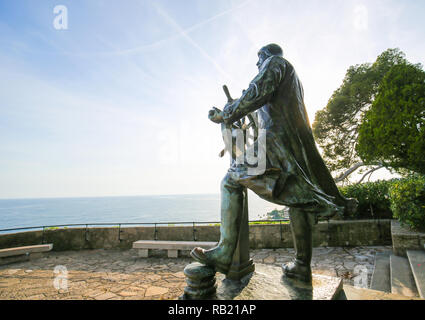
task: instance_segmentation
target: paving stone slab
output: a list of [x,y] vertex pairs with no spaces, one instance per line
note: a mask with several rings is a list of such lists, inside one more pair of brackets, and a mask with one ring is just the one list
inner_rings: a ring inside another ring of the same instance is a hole
[[168,292],[169,288],[158,287],[156,286],[152,286],[147,289],[145,293],[145,297],[149,297],[158,295],[162,295]]
[[412,269],[417,289],[421,298],[425,299],[425,251],[413,250],[407,250],[407,254],[411,268]]
[[374,270],[372,276],[371,282],[370,289],[382,291],[387,292],[391,292],[390,266],[390,251],[385,253],[379,253],[376,255],[375,262]]
[[413,276],[408,260],[405,258],[393,255],[390,255],[390,265],[391,287],[391,291],[393,294],[397,294],[411,297],[418,296],[418,294]]
[[95,297],[95,300],[107,300],[112,299],[117,297],[114,293],[108,292],[103,294],[102,294]]
[[419,300],[419,297],[410,297],[384,292],[382,291],[356,287],[349,285],[345,285],[341,294],[338,298],[338,300]]

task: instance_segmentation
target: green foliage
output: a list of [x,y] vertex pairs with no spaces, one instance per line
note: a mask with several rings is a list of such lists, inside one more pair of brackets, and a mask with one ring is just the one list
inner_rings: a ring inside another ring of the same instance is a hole
[[386,74],[379,88],[378,93],[371,107],[364,115],[362,123],[359,129],[359,138],[356,150],[361,158],[366,163],[379,162],[390,168],[403,168],[425,174],[425,73],[419,65],[405,63],[392,66]]
[[416,230],[425,231],[425,176],[417,175],[411,175],[407,178],[400,179],[384,180],[353,185],[346,186],[339,189],[344,196],[356,198],[359,202],[357,212],[352,216],[346,218],[350,219],[377,219],[375,218],[386,219],[397,218],[404,224]]
[[269,212],[264,216],[260,218],[262,218],[268,220],[280,220],[284,219],[288,217],[287,209],[285,209],[279,210],[275,209],[270,212]]
[[359,184],[350,185],[340,188],[340,192],[346,197],[352,198],[356,198],[359,202],[357,210],[353,216],[347,217],[347,219],[391,219],[393,215],[390,207],[389,192],[389,188],[393,182],[397,180],[396,178],[392,180],[384,180]]
[[276,224],[289,224],[289,221],[252,221],[254,222],[249,222],[249,225],[259,225]]
[[316,141],[323,151],[323,157],[331,172],[338,172],[348,169],[354,164],[360,161],[355,148],[357,143],[359,126],[363,115],[370,107],[374,100],[381,82],[388,71],[395,65],[406,63],[405,54],[398,49],[388,49],[376,58],[377,59],[373,64],[367,63],[352,66],[348,69],[342,84],[333,94],[325,108],[317,112],[313,126],[313,131]]
[[425,176],[421,176],[417,175],[393,183],[389,190],[389,192],[391,203],[391,209],[394,213],[394,217],[398,218],[401,223],[410,227],[415,230],[421,231],[425,231]]

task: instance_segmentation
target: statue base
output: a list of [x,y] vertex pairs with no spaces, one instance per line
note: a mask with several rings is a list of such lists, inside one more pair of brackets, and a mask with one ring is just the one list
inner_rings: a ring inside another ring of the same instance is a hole
[[238,281],[231,280],[220,274],[217,274],[217,291],[213,299],[222,300],[332,300],[336,299],[342,290],[343,286],[342,279],[334,277],[313,274],[312,286],[297,280],[289,278],[283,275],[282,269],[280,267],[261,264],[256,264],[255,271]]
[[186,279],[187,286],[184,289],[184,294],[178,299],[183,300],[195,300],[214,299],[216,292],[216,274],[215,269],[208,266],[203,265],[197,262],[189,264],[185,267],[184,272]]
[[252,259],[249,260],[242,264],[232,264],[227,275],[226,274],[226,279],[233,280],[240,280],[255,271],[255,266]]

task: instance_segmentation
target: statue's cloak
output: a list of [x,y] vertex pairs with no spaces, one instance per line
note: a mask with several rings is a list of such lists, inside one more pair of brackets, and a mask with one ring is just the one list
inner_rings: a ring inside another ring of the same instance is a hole
[[266,169],[264,173],[257,175],[249,175],[247,169],[250,164],[238,165],[233,162],[228,173],[233,180],[250,189],[262,198],[277,204],[299,208],[316,213],[320,216],[328,217],[337,213],[342,213],[347,200],[340,193],[316,146],[304,104],[303,88],[293,67],[288,61],[279,56],[271,56],[262,65],[257,76],[252,81],[248,89],[244,91],[240,98],[226,105],[223,111],[225,124],[229,125],[254,111],[258,117],[258,129],[265,129],[266,139],[265,149],[266,155]]

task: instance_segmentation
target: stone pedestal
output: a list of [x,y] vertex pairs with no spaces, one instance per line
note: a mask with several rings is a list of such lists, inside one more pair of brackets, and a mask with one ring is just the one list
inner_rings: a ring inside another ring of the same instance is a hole
[[187,286],[185,287],[183,296],[180,297],[181,300],[194,300],[211,299],[215,297],[216,289],[216,281],[215,272],[214,268],[209,267],[201,264],[197,262],[187,265],[184,270],[184,273],[186,277]]
[[226,278],[222,275],[217,276],[217,291],[215,299],[222,300],[332,300],[337,298],[343,287],[342,279],[334,277],[313,274],[313,280],[312,285],[308,285],[302,282],[288,278],[284,276],[280,267],[262,264],[256,264],[256,270],[239,281],[233,281]]

